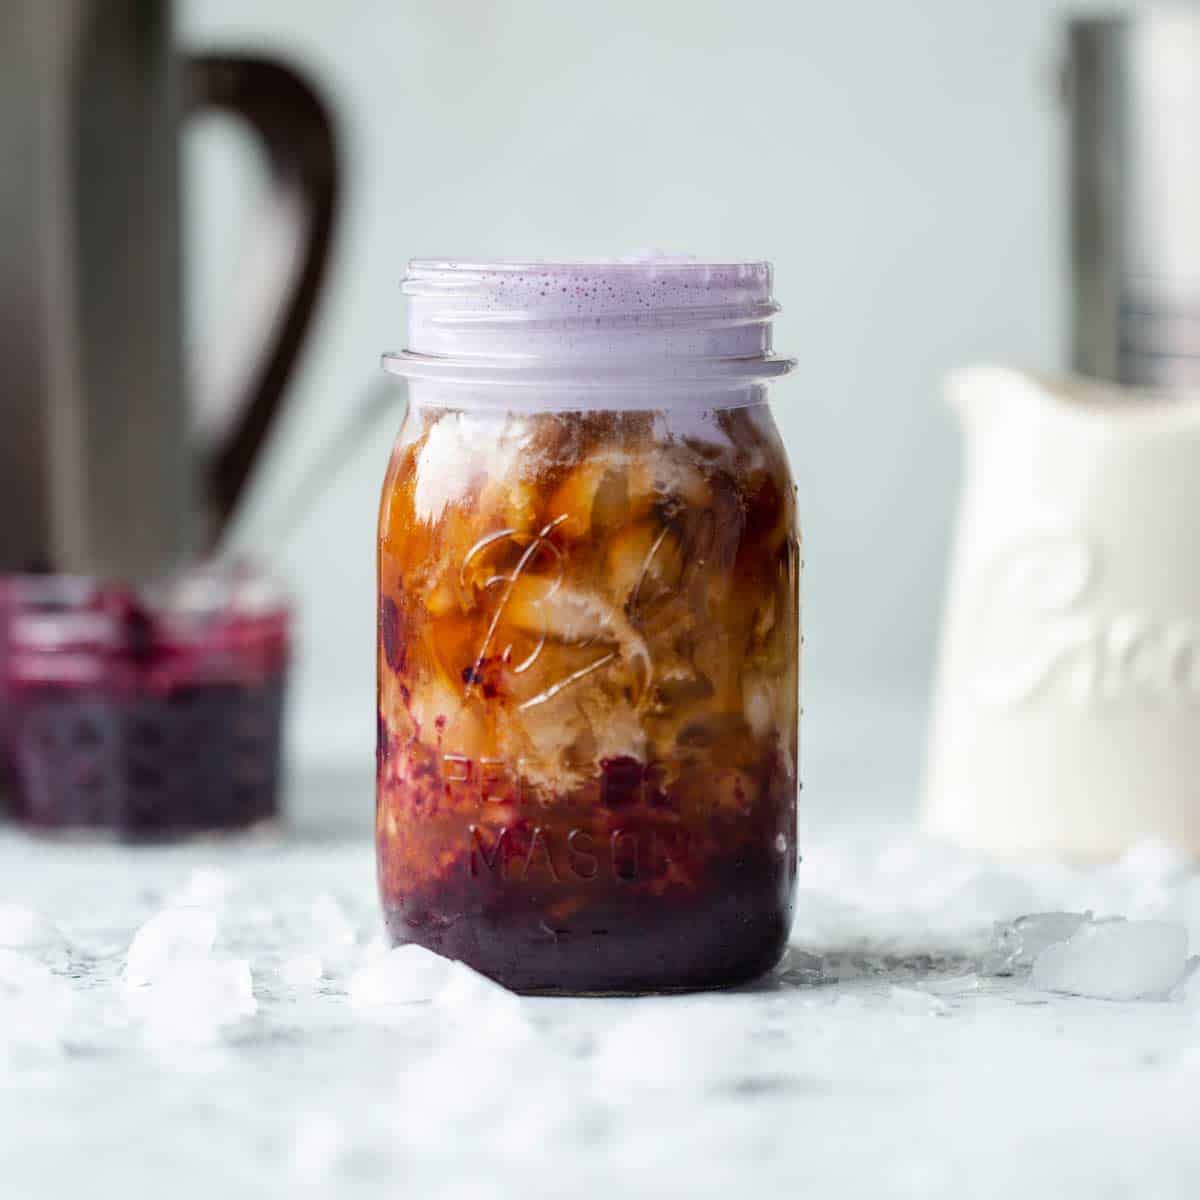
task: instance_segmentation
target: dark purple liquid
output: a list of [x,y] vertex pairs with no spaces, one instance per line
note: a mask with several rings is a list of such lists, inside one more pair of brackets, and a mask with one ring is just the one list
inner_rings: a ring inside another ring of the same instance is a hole
[[472,878],[466,871],[418,888],[385,906],[385,922],[393,943],[416,942],[450,958],[459,959],[510,988],[521,992],[620,993],[698,989],[742,984],[771,970],[784,951],[791,922],[792,865],[776,853],[731,858],[713,870],[697,893],[682,889],[649,899],[634,881],[584,891],[588,901],[577,913],[559,921],[546,916],[547,889],[492,877]]
[[128,837],[155,837],[245,827],[273,818],[278,812],[279,757],[283,685],[282,678],[251,685],[211,684],[179,688],[161,696],[131,695],[37,686],[20,689],[10,707],[12,810],[17,819],[39,827],[106,829]]

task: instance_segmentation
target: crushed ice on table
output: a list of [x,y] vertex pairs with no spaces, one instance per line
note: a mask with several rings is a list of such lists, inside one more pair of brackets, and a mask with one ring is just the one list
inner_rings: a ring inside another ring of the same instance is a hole
[[249,965],[243,960],[219,957],[177,961],[158,976],[153,984],[138,995],[136,1005],[137,1014],[144,1022],[147,1039],[155,1043],[207,1044],[216,1040],[224,1028],[254,1014],[257,1010]]
[[127,1011],[142,1027],[146,1040],[156,1045],[207,1044],[217,1041],[221,1031],[258,1011],[248,961],[215,952],[219,919],[211,909],[195,907],[170,907],[152,916],[136,932],[128,950],[124,972]]
[[989,974],[1004,975],[1031,968],[1039,955],[1051,945],[1068,940],[1092,917],[1091,913],[1050,912],[1025,915],[1012,922],[997,924],[992,952],[984,962]]
[[432,997],[432,1005],[438,1017],[456,1023],[469,1042],[478,1044],[482,1054],[528,1042],[535,1037],[526,1002],[519,996],[459,961],[448,962],[442,981]]
[[[869,1130],[873,1178],[886,1191],[938,1200],[975,1193],[990,1170],[999,1197],[1045,1168],[1025,1196],[1102,1193],[1102,1170],[1196,1160],[1188,1099],[1200,1078],[1200,973],[1186,973],[1184,947],[1171,948],[1157,980],[1175,1002],[1131,1011],[1028,989],[1033,962],[1066,946],[1076,991],[1131,965],[1105,942],[1084,981],[1074,939],[1087,923],[1113,937],[1109,916],[1178,925],[1200,953],[1200,873],[1158,843],[1144,843],[1110,866],[999,865],[910,836],[808,840],[790,952],[770,979],[722,994],[596,1002],[513,996],[469,970],[414,946],[392,950],[380,930],[369,845],[200,846],[143,853],[18,842],[0,834],[8,911],[1,907],[0,1074],[17,1084],[3,1124],[6,1195],[33,1195],[28,1183],[73,1156],[106,1196],[115,1170],[155,1173],[124,1182],[138,1196],[183,1187],[189,1200],[245,1178],[248,1192],[359,1198],[402,1178],[413,1195],[483,1195],[515,1164],[542,1174],[529,1195],[552,1194],[555,1182],[632,1165],[701,1196],[735,1194],[752,1153],[762,1193],[835,1192],[846,1179],[849,1142]],[[1079,1135],[1057,1156],[1028,1155],[1066,1111]],[[42,958],[56,923],[68,943],[66,966]],[[135,1154],[128,1130],[156,1130],[148,1154]],[[786,1152],[789,1133],[805,1127],[804,1155]],[[704,1163],[703,1176],[679,1176],[687,1163]],[[186,1076],[193,1064],[210,1076],[200,1084]],[[1149,976],[1138,952],[1138,990]]]
[[346,989],[351,1007],[361,1010],[384,1010],[429,1003],[442,1021],[490,1041],[493,1046],[526,1039],[533,1033],[521,997],[462,963],[444,958],[422,947],[410,944],[367,956],[365,962],[349,978]]
[[1066,940],[1047,946],[1035,959],[1029,980],[1031,987],[1044,990],[1111,1000],[1165,999],[1181,980],[1187,968],[1188,931],[1179,923],[1154,920],[1136,921],[1113,919],[1085,922]]
[[407,944],[389,950],[385,953],[372,958],[352,974],[347,983],[347,994],[352,1007],[360,1009],[382,1008],[430,1001],[448,979],[451,965],[449,961],[420,946]]
[[1188,930],[1194,947],[1200,947],[1200,872],[1190,856],[1154,838],[1141,841],[1113,864],[1077,867],[1059,862],[1001,863],[906,832],[882,841],[850,838],[807,847],[798,878],[797,916],[790,941],[792,951],[773,977],[777,986],[828,986],[854,978],[905,976],[919,985],[974,972],[983,977],[1023,977],[1046,948],[1070,938],[1094,913],[1175,922]]
[[516,1013],[521,1010],[522,1002],[520,996],[457,960],[448,963],[443,982],[431,998],[437,1007],[460,1016],[469,1016],[480,1011],[502,1013]]
[[910,833],[879,844],[850,841],[823,843],[818,854],[807,849],[797,879],[799,891],[791,943],[811,955],[858,955],[861,970],[867,974],[890,970],[897,961],[911,959],[941,968],[972,961],[986,951],[993,922],[1035,910],[1038,892],[1033,879],[1012,866],[998,866]]
[[794,946],[789,946],[775,969],[774,974],[779,981],[788,984],[801,985],[822,983],[836,977],[826,959],[818,955],[807,953]]
[[192,907],[172,907],[155,914],[138,929],[128,950],[124,979],[132,988],[154,983],[180,962],[206,958],[211,952],[216,940],[218,924],[216,913],[208,909]]
[[[367,854],[351,859],[329,848],[288,849],[277,859],[246,857],[235,868],[131,868],[123,899],[106,904],[110,883],[101,877],[75,902],[74,884],[9,892],[0,916],[0,1057],[109,1046],[284,1042],[323,1021],[340,1036],[378,1038],[380,1023],[412,1088],[439,1086],[444,1094],[425,1114],[434,1125],[462,1114],[461,1080],[487,1067],[501,1088],[517,1062],[530,1064],[525,1099],[512,1110],[538,1119],[566,1064],[587,1075],[596,1105],[627,1091],[653,1105],[666,1088],[741,1095],[771,1089],[779,1046],[804,1044],[808,1063],[819,1076],[836,1073],[838,1058],[868,1028],[880,1051],[893,1039],[955,1037],[976,1007],[1027,999],[1026,983],[1095,995],[1171,995],[1196,1013],[1183,1015],[1189,1031],[1200,1026],[1200,975],[1186,975],[1184,928],[1200,950],[1200,876],[1181,855],[1157,843],[1143,843],[1111,866],[1000,865],[905,834],[886,841],[829,840],[805,846],[794,933],[786,956],[768,980],[730,996],[628,1001],[593,1008],[606,1018],[555,1017],[569,1002],[519,998],[471,970],[414,945],[392,948],[381,932]],[[301,1170],[347,1156],[309,1129],[295,1155]],[[772,1013],[765,1041],[749,1035],[744,1004]],[[1142,920],[1170,925],[1165,943],[1142,940]],[[287,854],[328,865],[312,874],[284,861]],[[488,1116],[520,1145],[511,1113]],[[107,955],[80,956],[76,948],[94,941],[113,947]],[[1104,915],[1137,917],[1116,933]],[[415,1054],[433,1044],[435,1052],[418,1066]],[[405,1146],[423,1126],[406,1130]],[[67,958],[45,957],[64,946]]]

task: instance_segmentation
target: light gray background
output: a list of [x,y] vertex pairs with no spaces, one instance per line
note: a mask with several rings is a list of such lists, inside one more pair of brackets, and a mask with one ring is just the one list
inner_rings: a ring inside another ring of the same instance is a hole
[[[591,4],[553,0],[191,0],[180,8],[181,38],[187,46],[237,46],[286,55],[310,69],[338,106],[348,147],[345,217],[330,289],[291,398],[291,407],[241,530],[245,541],[266,548],[271,515],[375,379],[380,351],[402,344],[401,272],[410,255],[542,256],[620,253],[649,246],[704,255],[766,257],[776,263],[777,348],[800,359],[797,373],[777,386],[777,413],[797,476],[806,541],[806,784],[883,778],[901,804],[913,798],[959,466],[957,433],[938,393],[946,369],[985,358],[1045,367],[1063,362],[1064,316],[1063,120],[1055,85],[1064,7],[1044,0],[825,0],[631,0]],[[277,554],[303,613],[292,747],[301,763],[369,763],[373,736],[374,507],[399,409],[365,443]],[[236,278],[244,214],[259,183],[255,159],[233,129],[207,124],[188,136],[192,338],[198,351]]]

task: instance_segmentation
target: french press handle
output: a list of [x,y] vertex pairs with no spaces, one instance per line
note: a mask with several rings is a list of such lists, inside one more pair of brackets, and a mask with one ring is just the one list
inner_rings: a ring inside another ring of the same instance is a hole
[[235,302],[227,309],[216,351],[201,356],[192,368],[194,426],[203,460],[203,482],[207,489],[210,541],[215,542],[227,528],[281,408],[281,401],[309,329],[328,266],[341,182],[334,119],[314,87],[293,68],[268,58],[248,55],[206,54],[186,58],[186,113],[191,116],[218,110],[238,117],[256,133],[266,153],[272,183]]

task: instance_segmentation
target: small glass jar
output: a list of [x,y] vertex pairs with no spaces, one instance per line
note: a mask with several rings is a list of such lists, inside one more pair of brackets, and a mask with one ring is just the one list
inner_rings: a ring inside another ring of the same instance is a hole
[[270,821],[278,815],[282,714],[290,638],[288,609],[277,586],[252,568],[196,568],[144,589],[71,576],[11,576],[0,583],[0,765],[7,765],[9,811],[20,824],[43,831],[103,833],[129,840],[158,839],[242,829]]
[[771,353],[771,273],[768,264],[653,260],[594,263],[411,263],[407,277],[409,350],[384,357],[387,369],[408,378],[410,403],[383,486],[379,531],[377,851],[382,902],[392,940],[423,944],[524,992],[594,993],[672,990],[737,984],[771,969],[782,953],[791,923],[796,859],[800,551],[791,474],[767,401],[767,381],[793,365]]

